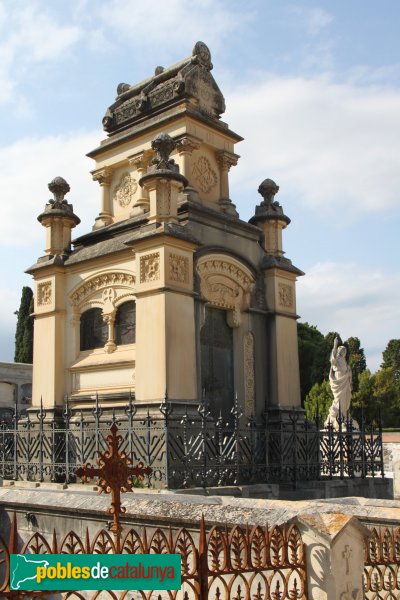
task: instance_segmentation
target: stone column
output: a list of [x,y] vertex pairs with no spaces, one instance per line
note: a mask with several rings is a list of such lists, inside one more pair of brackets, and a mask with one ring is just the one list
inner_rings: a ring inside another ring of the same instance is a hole
[[115,324],[115,311],[111,312],[112,313],[103,314],[103,321],[107,324],[108,328],[108,332],[107,341],[104,347],[104,351],[110,354],[116,350],[114,326]]
[[308,598],[315,600],[362,600],[363,596],[364,542],[370,534],[368,529],[355,517],[338,513],[327,513],[323,514],[312,514],[299,515],[295,520],[300,531],[306,550],[307,572]]
[[221,150],[216,152],[217,161],[220,168],[220,194],[219,203],[222,211],[234,216],[238,216],[235,205],[232,202],[229,197],[229,176],[228,174],[231,167],[237,164],[239,156],[233,153]]
[[177,211],[178,195],[187,184],[187,179],[179,173],[179,168],[169,156],[176,145],[173,139],[167,133],[161,133],[152,141],[152,147],[156,152],[156,156],[153,160],[152,165],[148,170],[147,174],[142,177],[139,181],[140,186],[145,190],[149,197],[150,202],[149,217],[149,223],[154,223],[156,224],[178,222]]
[[[65,275],[62,258],[60,261],[44,261],[41,268],[34,268],[31,272],[35,279],[34,309],[35,313],[32,406],[37,407],[41,405],[41,398],[46,409],[62,404],[66,388],[66,376],[64,356],[65,311]],[[39,215],[38,220],[46,229],[47,237],[46,254],[49,258],[62,257],[65,252],[70,251],[71,237],[71,229],[81,221],[73,212],[73,207],[63,198],[70,188],[67,182],[62,177],[56,177],[48,186],[55,198],[47,203],[44,212]]]
[[199,198],[197,190],[190,184],[190,174],[191,158],[193,151],[198,149],[200,146],[200,141],[191,136],[186,135],[176,141],[176,146],[179,156],[182,157],[182,166],[181,173],[188,179],[189,183],[184,189],[181,195],[182,199],[178,204],[179,205],[188,200],[199,202]]
[[[147,150],[136,154],[128,158],[128,163],[139,173],[138,180],[142,178],[146,174],[150,159],[153,154],[152,152]],[[130,214],[130,216],[136,216],[148,212],[150,207],[150,201],[148,191],[145,187],[141,188],[142,192],[141,197],[136,201]]]
[[101,187],[102,192],[101,203],[101,210],[98,217],[96,217],[94,227],[93,225],[93,230],[95,230],[110,224],[112,221],[112,211],[110,193],[110,186],[113,172],[111,168],[107,167],[92,172],[93,181],[98,181]]
[[269,313],[267,319],[269,409],[270,417],[279,419],[294,407],[301,412],[300,384],[298,354],[296,300],[296,277],[305,274],[298,269],[284,256],[281,231],[290,223],[290,219],[284,214],[282,206],[274,198],[279,189],[276,183],[270,179],[266,179],[260,185],[258,190],[264,200],[256,207],[254,216],[250,219],[250,223],[256,225],[264,233],[262,242],[265,253],[261,267],[264,272],[265,294],[266,307]]

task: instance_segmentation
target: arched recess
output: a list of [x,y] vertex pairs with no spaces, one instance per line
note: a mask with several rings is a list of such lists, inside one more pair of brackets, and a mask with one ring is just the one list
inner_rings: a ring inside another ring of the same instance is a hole
[[255,279],[249,268],[238,260],[225,254],[211,253],[199,258],[196,267],[200,280],[200,288],[203,302],[203,313],[200,325],[200,338],[199,342],[200,356],[200,385],[210,403],[211,410],[216,419],[221,414],[224,419],[230,419],[234,400],[237,380],[235,367],[243,361],[243,353],[240,348],[242,336],[239,332],[234,333],[234,329],[241,327],[243,311],[249,307],[251,293],[255,284]]
[[108,271],[91,277],[84,281],[74,288],[70,294],[70,301],[73,307],[73,322],[75,325],[75,347],[79,353],[79,334],[80,320],[82,313],[94,308],[101,309],[102,318],[108,327],[108,338],[105,344],[104,348],[106,352],[112,352],[116,349],[114,328],[115,324],[115,318],[118,308],[125,303],[135,300],[134,290],[136,281],[135,277],[132,273],[120,271]]

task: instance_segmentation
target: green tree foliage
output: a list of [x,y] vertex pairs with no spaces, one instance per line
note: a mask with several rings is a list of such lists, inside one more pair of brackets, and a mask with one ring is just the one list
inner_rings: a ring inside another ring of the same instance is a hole
[[391,339],[388,343],[383,353],[383,362],[381,365],[382,369],[393,368],[394,370],[394,375],[397,382],[400,382],[400,339]]
[[400,386],[395,377],[395,370],[392,368],[384,368],[373,374],[368,370],[363,371],[359,376],[359,384],[358,391],[353,393],[352,402],[352,413],[356,419],[360,419],[361,407],[364,407],[364,413],[367,423],[370,423],[378,418],[379,414],[381,415],[384,427],[400,427]]
[[298,337],[299,359],[301,390],[301,397],[303,402],[314,384],[321,383],[324,377],[324,358],[325,344],[323,335],[316,327],[305,323],[298,323]]
[[24,286],[22,290],[21,300],[19,310],[14,313],[18,315],[15,339],[15,352],[14,361],[16,362],[33,363],[33,318],[30,316],[33,311],[33,293],[30,287]]
[[328,415],[329,409],[333,401],[333,395],[330,386],[329,381],[327,379],[321,383],[316,383],[311,389],[305,400],[304,405],[307,419],[313,420],[318,412],[320,416],[322,424],[325,421]]
[[352,416],[357,420],[359,420],[361,416],[361,412],[363,407],[365,420],[369,423],[377,416],[377,408],[374,393],[374,377],[369,369],[365,369],[359,376],[358,381],[358,389],[352,393],[351,412]]
[[357,392],[359,385],[359,380],[360,374],[366,370],[366,360],[364,350],[361,346],[359,338],[355,337],[349,337],[344,344],[347,350],[348,361],[352,371],[352,378],[353,392]]

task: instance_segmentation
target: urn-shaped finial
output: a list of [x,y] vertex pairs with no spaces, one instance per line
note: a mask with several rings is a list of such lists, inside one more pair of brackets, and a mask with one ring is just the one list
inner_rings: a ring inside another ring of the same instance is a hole
[[57,176],[51,181],[48,185],[49,190],[53,193],[54,199],[49,202],[54,205],[60,206],[67,203],[64,197],[70,190],[70,186],[63,177]]
[[267,178],[259,185],[258,192],[260,193],[264,200],[261,204],[268,205],[272,205],[273,201],[274,201],[274,197],[279,190],[279,186],[271,179]]

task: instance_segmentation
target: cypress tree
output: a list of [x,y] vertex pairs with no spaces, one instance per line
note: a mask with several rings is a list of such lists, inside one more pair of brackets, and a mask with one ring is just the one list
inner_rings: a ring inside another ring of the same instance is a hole
[[24,286],[22,290],[21,301],[19,309],[16,313],[18,315],[15,339],[15,352],[14,361],[17,362],[32,363],[33,355],[33,319],[30,315],[33,310],[33,293],[30,287]]

